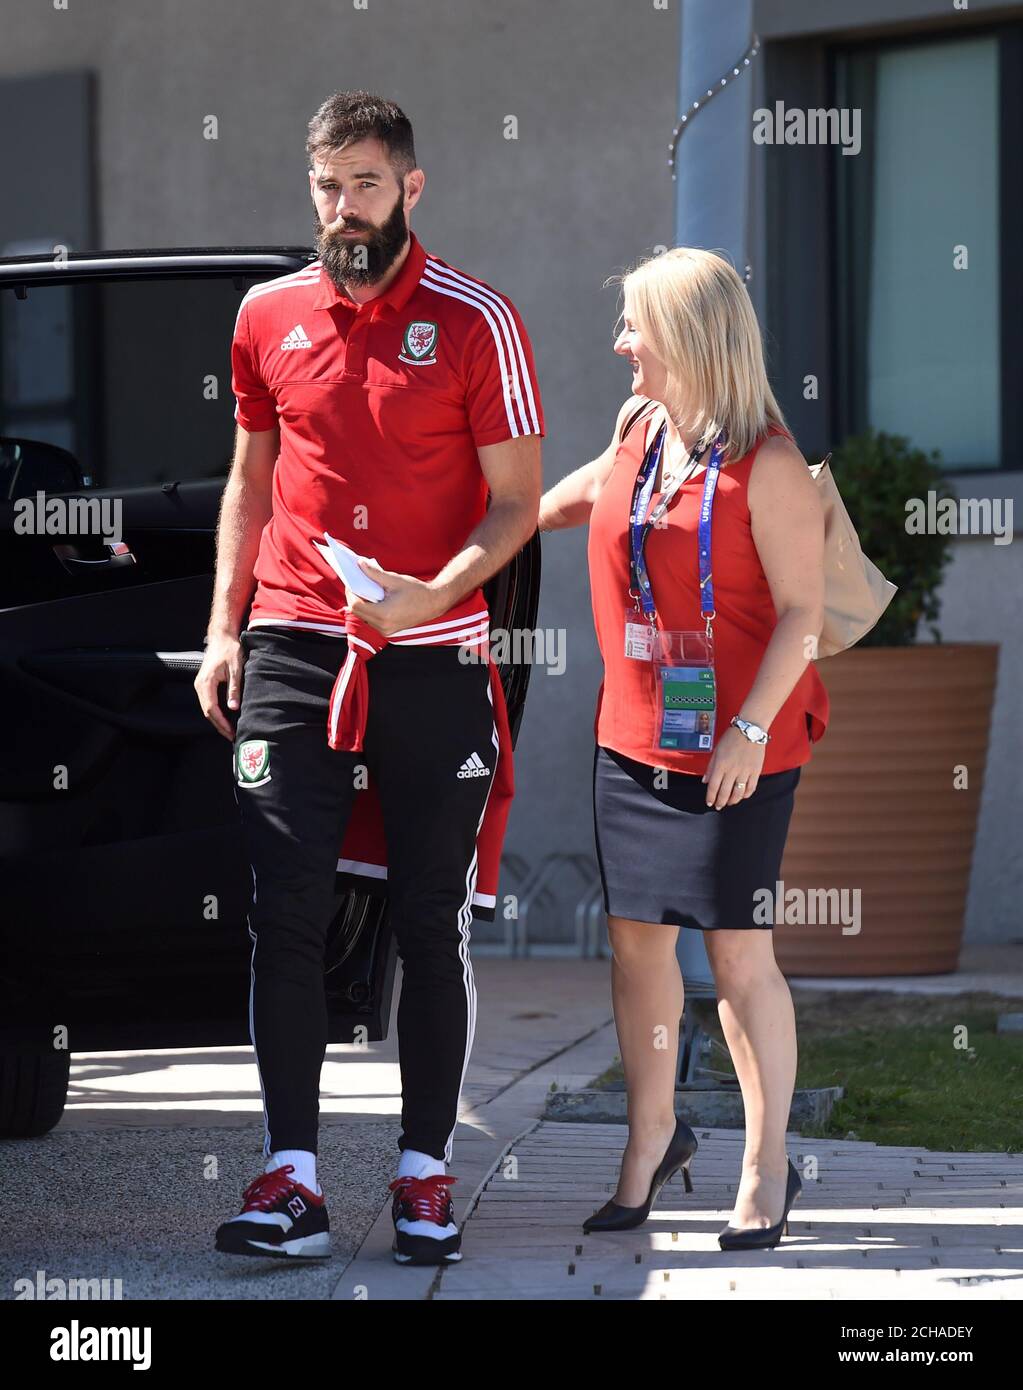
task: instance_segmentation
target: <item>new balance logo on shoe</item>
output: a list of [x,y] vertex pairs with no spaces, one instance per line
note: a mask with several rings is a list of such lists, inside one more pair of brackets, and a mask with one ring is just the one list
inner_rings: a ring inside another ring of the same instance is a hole
[[292,1259],[299,1258],[326,1258],[330,1252],[329,1223],[324,1195],[312,1192],[294,1180],[294,1167],[290,1164],[260,1174],[244,1191],[241,1212],[219,1225],[214,1246],[220,1252],[238,1255]]
[[296,325],[281,343],[281,350],[312,348],[312,343],[307,337],[304,328],[300,325]]
[[457,774],[458,779],[482,777],[487,777],[491,775],[490,769],[485,766],[478,754],[474,752],[462,765]]

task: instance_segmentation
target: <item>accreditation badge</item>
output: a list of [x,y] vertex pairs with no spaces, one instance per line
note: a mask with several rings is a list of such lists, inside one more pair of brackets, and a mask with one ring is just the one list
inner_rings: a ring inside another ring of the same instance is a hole
[[710,751],[713,746],[717,708],[713,636],[704,630],[657,630],[652,632],[652,654],[656,749],[682,751]]
[[626,609],[625,620],[625,637],[624,654],[627,659],[648,662],[652,659],[655,631],[651,623],[647,621],[634,608]]

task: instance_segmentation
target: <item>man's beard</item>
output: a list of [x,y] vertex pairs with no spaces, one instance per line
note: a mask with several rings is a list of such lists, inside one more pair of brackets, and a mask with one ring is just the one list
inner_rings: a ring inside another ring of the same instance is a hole
[[366,234],[365,239],[344,237],[339,231],[327,232],[317,216],[316,221],[316,245],[323,266],[336,288],[344,293],[346,285],[357,288],[370,286],[381,279],[401,252],[408,238],[408,226],[404,212],[404,193],[398,197],[394,208],[382,226],[374,227],[357,221],[352,229]]

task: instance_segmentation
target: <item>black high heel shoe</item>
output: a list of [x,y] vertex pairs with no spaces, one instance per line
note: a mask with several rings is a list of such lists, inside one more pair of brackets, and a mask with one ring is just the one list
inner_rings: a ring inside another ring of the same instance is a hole
[[764,1228],[737,1228],[728,1223],[718,1235],[719,1245],[722,1250],[735,1250],[776,1247],[783,1233],[788,1235],[788,1217],[791,1206],[802,1191],[801,1179],[792,1161],[788,1158],[788,1169],[782,1218],[775,1225]]
[[681,1169],[686,1192],[692,1192],[690,1165],[698,1147],[696,1136],[691,1129],[681,1118],[677,1118],[675,1131],[664,1156],[653,1175],[647,1197],[643,1205],[638,1207],[621,1206],[612,1199],[583,1222],[583,1232],[604,1231],[619,1231],[635,1228],[645,1221],[661,1189],[674,1174]]

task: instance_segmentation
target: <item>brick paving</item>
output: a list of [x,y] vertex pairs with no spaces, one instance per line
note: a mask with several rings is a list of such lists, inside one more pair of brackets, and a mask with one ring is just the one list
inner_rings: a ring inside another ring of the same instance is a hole
[[429,1294],[438,1300],[745,1299],[1023,1299],[1023,1158],[993,1153],[953,1153],[788,1135],[787,1150],[803,1176],[803,1192],[791,1211],[790,1233],[773,1251],[721,1252],[715,1236],[730,1216],[741,1162],[743,1134],[730,1130],[697,1128],[700,1147],[692,1165],[693,1194],[685,1194],[679,1174],[666,1186],[646,1225],[631,1233],[583,1235],[580,1222],[613,1194],[625,1131],[624,1126],[539,1122],[496,1163],[465,1225],[462,1263],[440,1272]]

